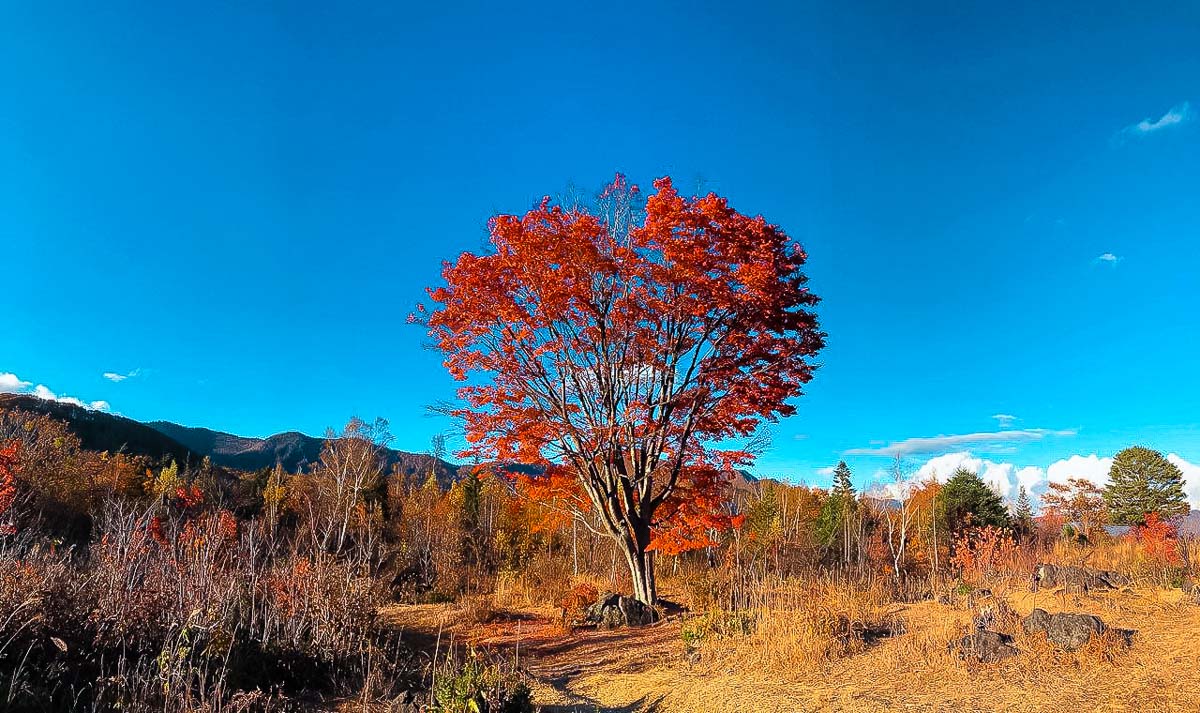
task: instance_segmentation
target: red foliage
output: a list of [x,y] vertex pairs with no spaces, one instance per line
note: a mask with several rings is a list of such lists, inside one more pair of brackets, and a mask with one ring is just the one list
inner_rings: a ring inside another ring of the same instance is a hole
[[169,543],[165,533],[163,519],[159,516],[153,516],[147,526],[147,530],[153,540],[160,545],[165,545]]
[[991,526],[980,528],[972,528],[955,538],[951,563],[960,569],[964,579],[979,580],[1001,569],[1011,569],[1015,565],[1018,552],[1015,540],[1008,531]]
[[[18,443],[15,441],[0,450],[0,519],[4,516],[12,506],[16,498],[16,492],[15,473],[19,465],[18,458]],[[14,534],[16,530],[11,524],[0,523],[0,536]]]
[[194,509],[200,507],[204,501],[204,493],[196,484],[177,487],[175,494],[175,503],[180,509],[185,510]]
[[824,345],[812,308],[819,299],[805,288],[805,252],[778,227],[737,212],[715,194],[689,199],[678,194],[668,178],[659,179],[641,211],[639,191],[620,175],[601,193],[598,212],[551,204],[549,197],[523,216],[499,215],[489,223],[493,252],[482,256],[466,253],[444,267],[445,286],[428,291],[435,308],[420,307],[411,320],[426,323],[455,379],[472,382],[458,390],[467,405],[454,413],[464,420],[468,446],[462,456],[541,465],[545,474],[521,478],[525,493],[579,512],[597,510],[609,532],[643,547],[643,532],[651,532],[650,548],[673,552],[711,543],[711,533],[737,524],[721,508],[727,473],[748,454],[718,450],[717,444],[752,434],[761,422],[795,413],[791,400],[813,376],[812,358]]
[[1131,532],[1142,544],[1147,557],[1159,563],[1169,565],[1179,565],[1182,560],[1179,552],[1177,527],[1168,522],[1161,519],[1158,513],[1153,512],[1146,515],[1144,524],[1134,528]]

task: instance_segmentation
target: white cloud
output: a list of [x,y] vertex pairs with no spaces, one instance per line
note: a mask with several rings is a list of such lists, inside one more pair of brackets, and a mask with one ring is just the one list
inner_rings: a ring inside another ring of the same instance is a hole
[[1001,445],[1023,441],[1040,440],[1048,436],[1075,436],[1076,430],[1022,429],[1020,430],[1003,430],[999,431],[911,438],[874,448],[859,448],[846,451],[846,455],[884,455],[888,456],[936,453],[966,446],[990,444]]
[[1183,474],[1184,490],[1193,509],[1200,509],[1200,465],[1190,463],[1176,454],[1172,453],[1167,455],[1167,460],[1177,466]]
[[0,373],[0,393],[18,393],[23,391],[30,386],[30,382],[20,380],[14,373]]
[[115,372],[104,372],[103,377],[115,383],[119,383],[127,379],[135,377],[139,375],[141,370],[140,368],[124,374]]
[[1166,129],[1179,126],[1191,120],[1194,115],[1189,102],[1185,101],[1170,109],[1156,120],[1145,118],[1138,122],[1124,128],[1114,137],[1117,143],[1123,143],[1127,137],[1140,138],[1148,136]]
[[1017,417],[1013,415],[1001,413],[997,413],[991,417],[998,422],[998,426],[1002,429],[1007,429],[1013,422],[1017,420]]
[[1110,265],[1116,265],[1122,258],[1110,252],[1107,252],[1100,255],[1095,258],[1096,263],[1106,263]]
[[109,410],[111,406],[108,401],[100,400],[86,402],[71,396],[57,394],[43,384],[37,384],[32,390],[28,389],[32,382],[24,381],[18,378],[14,373],[0,373],[0,393],[22,393],[31,394],[41,399],[64,403],[91,409],[105,411]]
[[[1049,483],[1064,483],[1071,478],[1082,478],[1102,487],[1107,484],[1113,458],[1096,455],[1073,455],[1053,462],[1044,468],[1037,465],[1020,465],[1009,462],[997,462],[976,456],[967,450],[932,457],[919,467],[909,482],[924,481],[932,478],[944,483],[961,467],[976,473],[999,493],[1010,500],[1015,499],[1022,485],[1034,498],[1045,493]],[[1184,489],[1192,508],[1200,511],[1200,464],[1194,464],[1171,452],[1166,458],[1182,470],[1184,481]],[[898,490],[893,483],[880,488],[892,497]]]
[[818,475],[825,477],[829,477],[833,475],[835,470],[835,466],[829,466],[820,468],[816,471]]
[[1069,478],[1085,479],[1101,487],[1108,483],[1108,475],[1112,462],[1112,458],[1099,456],[1094,454],[1087,456],[1073,455],[1066,459],[1057,461],[1048,467],[1046,481],[1057,483],[1065,483]]

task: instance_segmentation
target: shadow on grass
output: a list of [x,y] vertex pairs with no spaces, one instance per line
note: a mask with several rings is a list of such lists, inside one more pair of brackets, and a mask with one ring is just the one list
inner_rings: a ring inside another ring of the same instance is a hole
[[660,713],[663,696],[659,696],[653,699],[649,696],[645,696],[627,705],[605,707],[594,701],[585,697],[574,695],[574,697],[579,698],[579,702],[566,704],[544,705],[538,708],[544,713]]

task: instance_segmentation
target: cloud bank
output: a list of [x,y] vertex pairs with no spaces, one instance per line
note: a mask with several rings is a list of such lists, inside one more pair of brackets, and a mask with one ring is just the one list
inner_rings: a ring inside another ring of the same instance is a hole
[[0,393],[16,393],[29,394],[42,399],[73,405],[94,410],[107,411],[111,408],[107,401],[101,400],[86,402],[73,396],[61,395],[57,394],[43,384],[38,384],[31,389],[32,382],[22,380],[14,374],[5,372],[0,374]]
[[845,451],[845,455],[862,455],[905,456],[941,452],[976,445],[1001,445],[1042,439],[1048,437],[1068,437],[1077,434],[1074,429],[1054,430],[1040,429],[1017,429],[961,434],[911,438],[878,447],[852,449]]
[[[1082,478],[1102,487],[1107,484],[1112,458],[1096,455],[1075,455],[1055,461],[1044,467],[1037,465],[1021,465],[1010,462],[1000,462],[977,456],[969,451],[959,451],[936,456],[928,459],[902,484],[889,483],[876,489],[893,497],[902,489],[915,482],[933,479],[945,483],[959,467],[974,471],[999,494],[1009,500],[1015,500],[1022,485],[1036,499],[1047,491],[1050,483],[1064,483],[1071,478]],[[1200,465],[1191,463],[1174,452],[1165,457],[1182,471],[1184,480],[1184,490],[1193,509],[1200,510]],[[877,481],[887,477],[883,470],[876,473]]]

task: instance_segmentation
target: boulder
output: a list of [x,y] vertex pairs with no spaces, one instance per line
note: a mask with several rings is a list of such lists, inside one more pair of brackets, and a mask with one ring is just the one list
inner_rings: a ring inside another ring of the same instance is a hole
[[978,629],[960,639],[952,640],[948,646],[950,652],[965,660],[969,659],[983,663],[994,663],[1018,655],[1019,651],[1012,643],[1012,637],[1006,634],[982,629]]
[[1194,602],[1200,604],[1200,584],[1192,577],[1188,574],[1183,580],[1180,587],[1183,593]]
[[1035,568],[1031,578],[1030,589],[1036,592],[1040,587],[1057,588],[1064,588],[1069,591],[1082,593],[1115,589],[1130,585],[1129,578],[1115,571],[1097,570],[1075,566],[1067,566],[1042,563]]
[[1079,613],[1057,613],[1051,614],[1041,609],[1034,609],[1032,613],[1022,621],[1022,627],[1027,634],[1045,632],[1048,640],[1064,650],[1074,651],[1082,647],[1093,637],[1103,633],[1108,628],[1098,616]]
[[605,593],[584,611],[581,623],[594,625],[602,629],[610,629],[628,626],[639,626],[649,624],[659,620],[658,612],[653,608],[631,597],[612,593]]

